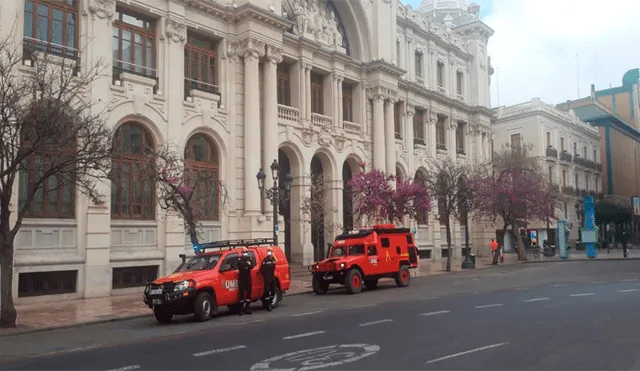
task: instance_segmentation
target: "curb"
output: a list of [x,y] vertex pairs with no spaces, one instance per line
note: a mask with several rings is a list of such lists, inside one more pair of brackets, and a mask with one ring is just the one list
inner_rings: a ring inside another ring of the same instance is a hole
[[623,258],[625,257],[600,259],[596,258],[578,259],[565,259],[543,260],[531,260],[524,261],[524,264],[530,264],[553,263],[560,263],[575,262],[586,261],[590,262],[599,261],[612,261],[635,260],[640,260],[640,257],[631,257]]
[[[13,333],[1,334],[0,332],[0,339],[45,332],[51,332],[56,331],[110,323],[124,322],[126,321],[149,317],[151,313],[144,314],[139,314],[114,318],[103,319],[92,321],[88,321],[74,324],[43,328],[33,329],[26,329],[23,331],[18,331]],[[500,266],[496,266],[488,265],[489,266],[478,267],[471,269],[447,272],[443,270],[436,274],[412,277],[412,279],[422,279],[433,276],[438,276],[465,273],[471,272],[476,270],[493,269]],[[289,294],[284,294],[284,297],[299,296],[313,293],[312,289]],[[329,291],[334,291],[342,289],[341,287],[330,288]],[[533,261],[530,263],[540,263],[545,261]],[[640,259],[640,258],[626,258],[629,259]],[[615,259],[606,259],[610,261]]]

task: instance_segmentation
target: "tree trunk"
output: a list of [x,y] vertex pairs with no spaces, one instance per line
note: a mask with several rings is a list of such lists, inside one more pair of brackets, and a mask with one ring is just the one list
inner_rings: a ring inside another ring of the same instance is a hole
[[447,256],[446,271],[449,272],[451,271],[451,257],[452,253],[451,238],[451,234],[450,223],[448,220],[446,223],[446,236],[448,251]]
[[14,250],[13,241],[3,241],[3,243],[0,247],[0,328],[9,328],[16,327],[17,313],[13,300],[13,276]]
[[505,243],[505,237],[507,232],[508,224],[506,223],[504,223],[502,231],[502,239],[499,243],[502,247],[504,249],[506,248]]
[[521,235],[519,233],[518,227],[516,223],[512,223],[512,233],[516,241],[518,260],[526,260],[524,245]]

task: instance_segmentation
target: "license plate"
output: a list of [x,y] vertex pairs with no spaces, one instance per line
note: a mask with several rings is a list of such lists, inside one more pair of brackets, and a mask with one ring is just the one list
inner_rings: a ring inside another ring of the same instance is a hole
[[153,299],[153,304],[156,305],[161,305],[162,303],[162,299]]
[[150,295],[158,295],[162,294],[162,289],[160,288],[156,289],[151,289],[150,291]]
[[326,275],[325,277],[324,275],[324,280],[332,280],[333,278],[333,276],[331,275]]

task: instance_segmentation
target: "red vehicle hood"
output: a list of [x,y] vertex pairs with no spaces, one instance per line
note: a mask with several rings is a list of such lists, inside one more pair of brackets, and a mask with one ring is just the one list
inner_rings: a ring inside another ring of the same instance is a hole
[[159,284],[171,282],[178,282],[186,280],[193,280],[197,282],[203,279],[208,276],[211,276],[212,272],[210,271],[188,271],[186,272],[178,272],[167,276],[161,277],[155,280],[154,283]]
[[318,265],[330,263],[331,264],[337,264],[344,263],[348,265],[354,261],[355,261],[362,257],[361,255],[358,256],[354,256],[336,257],[328,258],[316,264],[320,264]]

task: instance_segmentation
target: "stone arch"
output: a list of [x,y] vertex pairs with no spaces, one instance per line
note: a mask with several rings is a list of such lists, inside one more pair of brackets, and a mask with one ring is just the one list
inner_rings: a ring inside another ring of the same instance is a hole
[[325,181],[332,181],[337,179],[336,172],[336,162],[335,158],[332,153],[323,149],[318,149],[314,154],[311,159],[313,163],[316,157],[320,162],[322,166],[322,172],[325,178]]
[[311,176],[311,184],[309,196],[311,201],[323,200],[324,206],[319,213],[315,215],[311,215],[311,240],[313,247],[314,260],[318,261],[322,259],[326,256],[326,246],[325,242],[331,240],[333,231],[328,227],[334,225],[338,222],[336,213],[331,211],[335,209],[337,196],[334,182],[337,178],[335,174],[336,170],[335,159],[331,153],[321,149],[316,151],[311,160],[309,166],[309,172]]
[[395,170],[395,174],[394,174],[398,180],[399,181],[403,181],[407,180],[408,175],[407,172],[404,167],[400,162],[396,162]]
[[185,147],[191,137],[197,134],[202,134],[208,136],[213,142],[213,143],[217,149],[218,157],[219,160],[218,163],[221,179],[227,179],[227,169],[231,167],[227,166],[229,158],[228,152],[227,145],[225,141],[222,136],[220,136],[218,132],[211,128],[206,126],[201,126],[192,130],[186,137],[182,145],[183,149]]
[[344,162],[346,164],[348,164],[353,175],[360,173],[362,171],[360,165],[364,163],[364,162],[359,155],[351,153],[347,156]]
[[285,254],[290,262],[302,262],[304,254],[302,236],[303,236],[300,223],[295,222],[302,219],[301,210],[301,201],[303,197],[303,181],[305,173],[302,168],[303,159],[300,149],[294,144],[290,142],[285,142],[280,145],[278,151],[278,160],[281,171],[279,176],[281,188],[284,184],[282,182],[286,173],[290,173],[293,177],[293,181],[289,200],[282,200],[279,205],[279,213],[283,218],[284,248]]
[[156,148],[160,148],[164,146],[164,137],[161,130],[155,123],[155,122],[146,116],[142,115],[135,115],[129,114],[121,117],[117,122],[113,129],[114,133],[123,125],[129,123],[136,123],[143,126],[147,130],[149,131],[152,137],[154,143],[153,143]]
[[368,61],[372,59],[371,53],[373,49],[372,35],[370,21],[362,1],[331,1],[342,23],[346,37],[349,43],[350,50],[350,54],[354,59],[362,61]]

